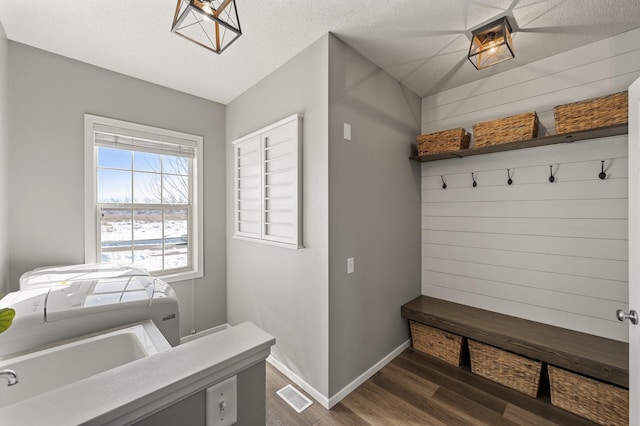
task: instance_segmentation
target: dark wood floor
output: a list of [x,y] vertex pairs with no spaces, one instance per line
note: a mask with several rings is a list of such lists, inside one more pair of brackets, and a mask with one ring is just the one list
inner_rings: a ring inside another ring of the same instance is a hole
[[277,395],[275,391],[292,382],[267,363],[267,425],[276,426],[331,425],[533,425],[593,425],[593,423],[554,407],[544,401],[545,395],[535,399],[516,392],[460,369],[448,365],[408,349],[329,411],[316,402],[299,415]]

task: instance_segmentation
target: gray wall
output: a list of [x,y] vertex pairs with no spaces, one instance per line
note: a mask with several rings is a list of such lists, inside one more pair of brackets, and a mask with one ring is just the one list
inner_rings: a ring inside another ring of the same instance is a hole
[[[329,330],[329,373],[330,395],[333,395],[407,340],[409,336],[406,322],[400,318],[400,306],[420,294],[420,192],[419,165],[408,160],[411,143],[420,132],[420,98],[389,75],[334,36],[329,37]],[[345,122],[351,124],[352,141],[343,140],[343,126]],[[347,275],[346,260],[349,256],[355,258],[355,273]]]
[[[277,337],[273,353],[278,360],[328,399],[408,339],[407,327],[400,317],[400,305],[420,294],[420,166],[409,161],[410,144],[420,130],[420,98],[333,36],[327,35],[227,106],[228,251],[227,264],[228,288],[228,317],[231,324],[249,320]],[[303,220],[304,250],[291,250],[233,239],[233,164],[230,141],[294,113],[303,114]],[[353,140],[347,143],[341,139],[344,121],[352,124]],[[346,275],[346,257],[355,257],[356,273]]]
[[8,132],[8,41],[1,23],[0,24],[0,295],[8,291],[8,279],[9,275],[8,260],[8,179],[9,174],[8,169],[8,143],[9,139]]
[[[328,392],[328,196],[327,99],[328,95],[327,36],[325,36],[227,105],[227,204],[228,208],[227,263],[228,322],[233,325],[245,321],[251,321],[275,337],[277,345],[272,348],[273,355],[287,367],[324,395]],[[295,113],[303,114],[303,241],[305,248],[296,250],[233,239],[233,166],[231,141]]]
[[226,322],[225,253],[225,233],[224,186],[224,124],[225,109],[223,105],[165,88],[14,42],[9,42],[9,119],[10,123],[9,174],[11,183],[9,193],[9,264],[10,288],[17,289],[19,275],[28,270],[43,265],[81,263],[84,259],[83,114],[88,113],[200,135],[204,136],[204,274],[204,279],[173,284],[179,296],[182,312],[182,333],[205,329]]

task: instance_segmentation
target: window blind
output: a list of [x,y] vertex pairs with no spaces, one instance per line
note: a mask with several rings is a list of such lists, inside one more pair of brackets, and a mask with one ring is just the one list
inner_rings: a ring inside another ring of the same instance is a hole
[[120,129],[108,126],[100,125],[94,125],[94,142],[96,146],[118,149],[122,149],[166,155],[170,155],[194,159],[197,145],[192,141],[160,135],[126,129]]

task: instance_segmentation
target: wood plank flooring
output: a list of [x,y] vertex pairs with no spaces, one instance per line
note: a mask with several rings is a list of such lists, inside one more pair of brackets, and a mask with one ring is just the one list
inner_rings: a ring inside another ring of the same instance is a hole
[[568,425],[593,425],[593,423],[552,406],[544,401],[544,396],[534,399],[472,374],[408,349],[400,355],[329,411],[316,402],[299,415],[277,395],[276,391],[292,382],[268,363],[266,381],[267,385],[266,410],[267,426],[343,425],[519,425],[523,426]]

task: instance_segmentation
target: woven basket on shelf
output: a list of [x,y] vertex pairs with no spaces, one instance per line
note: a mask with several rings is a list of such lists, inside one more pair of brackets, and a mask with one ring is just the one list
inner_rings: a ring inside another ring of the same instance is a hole
[[521,392],[532,397],[537,397],[540,382],[542,362],[533,360],[481,343],[468,339],[471,362],[471,371],[476,374]]
[[626,91],[610,95],[568,104],[561,105],[554,107],[554,114],[557,134],[562,134],[620,124],[628,123],[628,96]]
[[457,128],[439,132],[421,135],[417,137],[418,155],[421,156],[445,152],[456,151],[469,148],[470,138],[470,134],[462,128]]
[[602,425],[627,425],[629,421],[629,395],[628,390],[589,378],[549,365],[548,369],[551,388],[551,400],[552,404]]
[[478,123],[473,126],[473,131],[475,138],[474,148],[489,146],[522,140],[532,139],[537,137],[538,125],[538,118],[535,112],[526,113],[484,122]]
[[462,360],[461,356],[463,339],[461,336],[443,331],[414,321],[410,321],[411,335],[413,348],[419,351],[435,357],[458,367],[461,366]]

